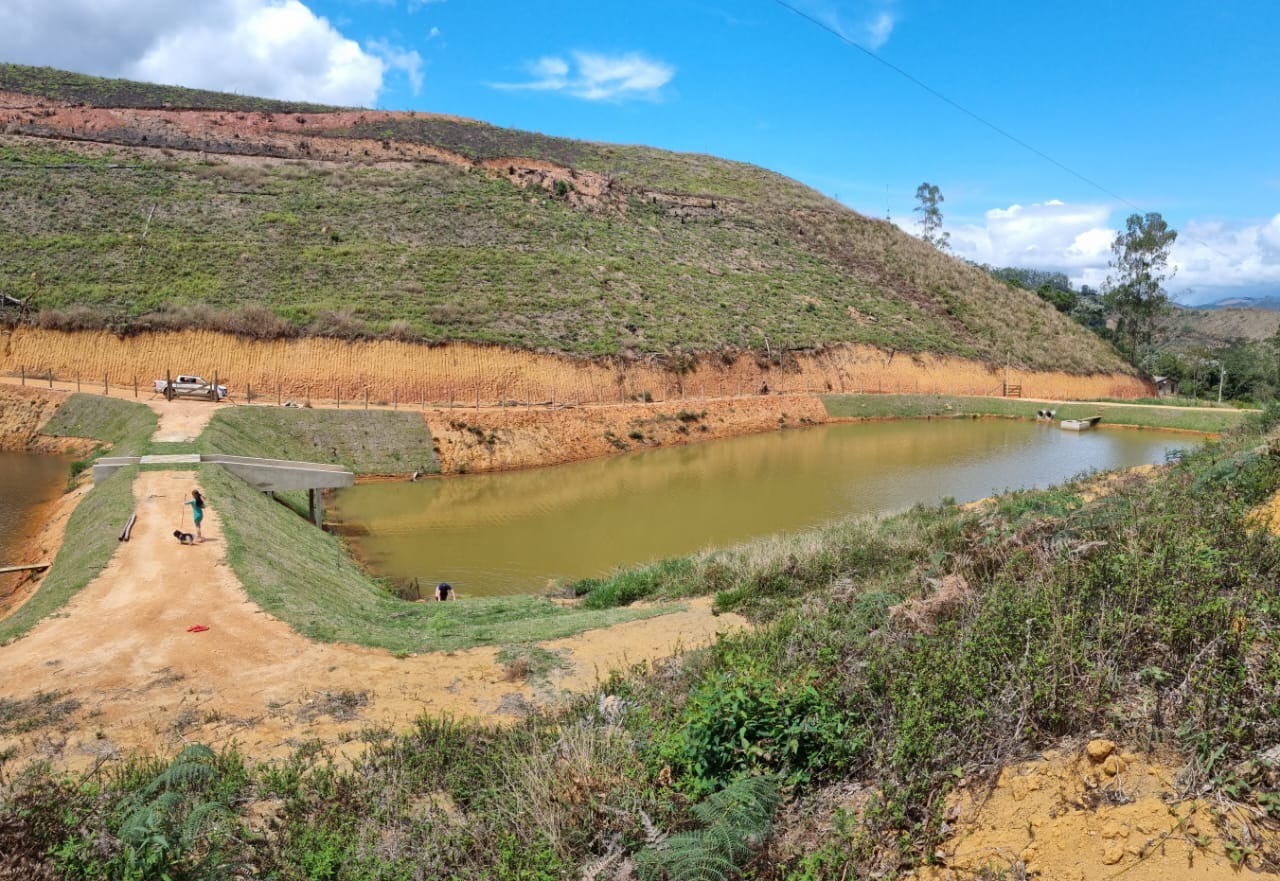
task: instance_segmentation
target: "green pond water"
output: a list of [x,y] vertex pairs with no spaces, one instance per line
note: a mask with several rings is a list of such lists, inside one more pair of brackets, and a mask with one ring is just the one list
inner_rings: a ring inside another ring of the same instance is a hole
[[16,558],[16,546],[31,525],[28,519],[34,508],[56,497],[65,488],[68,472],[67,460],[59,456],[47,456],[0,452],[0,566],[49,561],[21,560]]
[[379,574],[419,580],[424,589],[447,580],[467,596],[541,592],[550,581],[603,575],[613,569],[807,527],[845,515],[893,511],[950,497],[966,502],[1011,489],[1048,486],[1083,472],[1163,462],[1168,451],[1195,445],[1195,436],[1150,430],[1105,429],[1076,433],[1045,424],[995,419],[910,421],[820,426],[518,472],[356,486],[337,492],[331,513],[368,534],[352,536],[356,550]]

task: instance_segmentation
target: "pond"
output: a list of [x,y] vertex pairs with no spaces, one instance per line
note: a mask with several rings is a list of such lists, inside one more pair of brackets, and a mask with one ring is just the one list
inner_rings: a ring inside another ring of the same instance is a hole
[[836,517],[901,510],[919,502],[935,503],[946,497],[968,502],[1010,489],[1045,487],[1084,472],[1164,462],[1167,452],[1196,445],[1195,435],[1116,428],[1074,433],[1047,424],[993,419],[909,421],[826,425],[525,471],[406,482],[365,484],[338,492],[331,510],[336,519],[354,527],[351,540],[356,551],[378,573],[404,579],[417,578],[424,588],[449,580],[466,596],[541,592],[552,581],[602,575],[615,568],[737,543],[759,536],[802,529]]
[[[57,497],[65,487],[68,473],[68,461],[62,457],[0,451],[0,566],[49,561],[21,560],[16,558],[21,541],[32,532],[36,525],[30,519],[33,511],[41,505]],[[0,591],[9,586],[7,581],[0,580]],[[0,579],[11,579],[15,576],[0,576]]]

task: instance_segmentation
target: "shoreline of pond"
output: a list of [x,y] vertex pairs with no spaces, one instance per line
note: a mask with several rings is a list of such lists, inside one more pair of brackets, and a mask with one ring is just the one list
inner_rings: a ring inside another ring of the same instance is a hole
[[1044,487],[1093,470],[1105,471],[1168,460],[1167,450],[1196,444],[1205,436],[1179,432],[1064,432],[1053,426],[1008,418],[965,417],[952,419],[835,420],[800,432],[776,432],[680,449],[638,450],[629,455],[519,471],[476,475],[469,481],[363,482],[328,499],[331,529],[346,541],[349,553],[369,575],[400,585],[462,584],[470,594],[530,594],[664,558],[688,555],[708,547],[721,548],[770,535],[802,531],[830,518],[887,513],[948,496],[966,501],[998,494],[1002,489]]

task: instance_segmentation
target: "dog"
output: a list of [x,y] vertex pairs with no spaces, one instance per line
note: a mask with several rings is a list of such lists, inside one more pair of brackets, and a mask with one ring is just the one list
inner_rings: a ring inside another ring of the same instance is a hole
[[193,533],[184,532],[180,530],[175,530],[173,533],[174,537],[179,540],[180,543],[186,545],[193,545],[195,542],[195,537]]

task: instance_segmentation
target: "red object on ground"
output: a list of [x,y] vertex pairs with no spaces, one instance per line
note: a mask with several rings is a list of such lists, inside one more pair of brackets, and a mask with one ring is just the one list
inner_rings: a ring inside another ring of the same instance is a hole
[[187,628],[187,632],[203,632],[209,630],[209,626],[198,624],[197,625],[193,625]]

